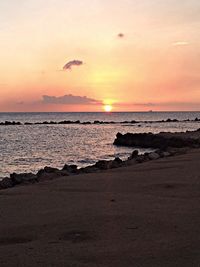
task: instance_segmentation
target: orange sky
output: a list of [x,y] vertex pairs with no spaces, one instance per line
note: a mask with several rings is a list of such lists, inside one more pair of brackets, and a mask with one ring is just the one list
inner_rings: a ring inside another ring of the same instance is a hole
[[[196,0],[142,0],[114,0],[87,0],[81,1],[51,0],[47,1],[43,0],[8,0],[0,3],[0,59],[0,111],[102,111],[103,104],[113,104],[113,111],[180,110],[200,110],[200,77],[199,73],[200,65],[200,37],[199,33],[200,21],[200,2]],[[71,65],[71,69],[63,70],[63,65],[74,60],[84,63],[77,66]]]

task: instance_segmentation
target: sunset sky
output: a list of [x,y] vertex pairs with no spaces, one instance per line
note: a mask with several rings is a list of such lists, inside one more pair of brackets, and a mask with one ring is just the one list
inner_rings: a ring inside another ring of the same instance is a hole
[[112,105],[114,111],[182,110],[200,110],[200,0],[77,0],[1,0],[0,6],[0,111],[102,111],[103,103]]

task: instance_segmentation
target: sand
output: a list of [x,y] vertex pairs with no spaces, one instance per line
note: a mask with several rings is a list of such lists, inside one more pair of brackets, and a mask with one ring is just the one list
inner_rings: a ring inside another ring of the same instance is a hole
[[156,160],[134,166],[111,170],[100,173],[66,177],[27,186],[22,186],[0,191],[0,266],[38,266],[93,267],[110,266],[114,267],[173,266],[200,266],[200,175],[199,171],[200,161],[200,148],[183,155]]

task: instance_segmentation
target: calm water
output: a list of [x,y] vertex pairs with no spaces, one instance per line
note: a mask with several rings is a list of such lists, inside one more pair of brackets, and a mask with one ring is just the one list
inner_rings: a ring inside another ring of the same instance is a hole
[[[146,124],[141,122],[140,124],[130,125],[122,125],[118,124],[112,125],[32,125],[6,126],[0,126],[0,177],[3,177],[12,172],[34,172],[47,165],[61,168],[65,163],[72,164],[76,164],[79,166],[84,166],[92,164],[100,159],[112,159],[116,156],[127,158],[134,148],[118,147],[113,146],[113,142],[117,133],[136,132],[136,133],[143,132],[178,131],[195,130],[200,128],[200,122],[158,123]],[[0,122],[9,121],[32,122],[72,120],[80,120],[81,122],[98,120],[103,121],[129,121],[133,120],[142,121],[153,121],[171,119],[176,119],[180,120],[200,118],[200,112],[154,112],[144,113],[138,113],[0,113]],[[141,149],[141,154],[145,151]]]

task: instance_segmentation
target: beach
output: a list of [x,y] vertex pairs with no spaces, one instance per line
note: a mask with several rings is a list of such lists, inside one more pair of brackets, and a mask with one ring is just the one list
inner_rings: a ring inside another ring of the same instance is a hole
[[79,266],[83,267],[104,266],[108,267],[137,266],[200,266],[200,260],[199,250],[200,244],[199,190],[200,182],[199,178],[200,149],[194,149],[185,154],[146,162],[128,167],[124,167],[95,173],[63,177],[48,181],[43,181],[37,184],[16,187],[0,191],[1,204],[0,209],[0,249],[1,253],[0,266]]
[[200,65],[199,36],[200,20],[200,1],[196,0],[159,1],[151,0],[70,1],[64,0],[51,1],[31,0],[25,1],[9,0],[0,2],[1,39],[0,46],[0,206],[0,267],[200,267]]

